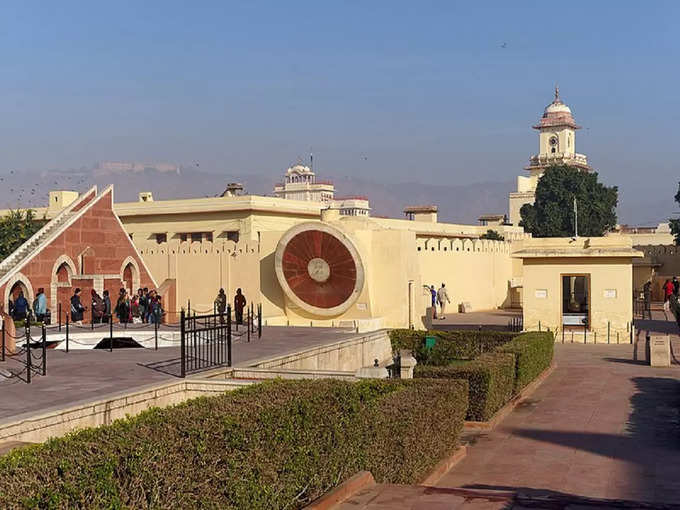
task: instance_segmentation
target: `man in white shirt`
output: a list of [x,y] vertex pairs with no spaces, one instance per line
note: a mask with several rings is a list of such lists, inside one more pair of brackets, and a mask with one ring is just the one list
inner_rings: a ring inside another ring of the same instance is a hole
[[443,282],[437,293],[437,300],[440,305],[440,315],[439,319],[441,320],[445,319],[445,312],[446,304],[451,302],[444,284]]

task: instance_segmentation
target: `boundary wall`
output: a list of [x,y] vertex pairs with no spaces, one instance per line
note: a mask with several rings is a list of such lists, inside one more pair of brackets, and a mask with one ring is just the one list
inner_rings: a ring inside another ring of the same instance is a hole
[[260,286],[259,245],[257,241],[241,240],[237,242],[219,239],[215,241],[183,241],[171,239],[167,242],[158,243],[152,240],[146,241],[134,240],[139,252],[157,281],[168,279],[176,279],[176,303],[166,303],[166,310],[178,311],[191,300],[191,309],[199,312],[212,312],[214,301],[220,288],[224,288],[231,305],[237,288],[241,288],[249,303],[260,303]]
[[[511,256],[511,244],[505,241],[479,240],[451,238],[423,237],[418,236],[416,240],[417,257],[423,286],[434,285],[436,290],[445,282],[451,302],[446,313],[458,313],[458,305],[463,302],[470,302],[473,311],[510,307],[518,298],[512,296],[517,291],[509,286],[513,278],[513,260]],[[423,307],[431,306],[430,296],[424,286],[421,293]]]

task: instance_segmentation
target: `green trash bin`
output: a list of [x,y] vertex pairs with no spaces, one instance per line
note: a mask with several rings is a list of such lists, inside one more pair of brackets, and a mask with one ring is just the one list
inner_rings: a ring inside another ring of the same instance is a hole
[[436,337],[432,336],[426,336],[425,339],[425,348],[429,350],[430,349],[432,349],[435,345],[436,341]]

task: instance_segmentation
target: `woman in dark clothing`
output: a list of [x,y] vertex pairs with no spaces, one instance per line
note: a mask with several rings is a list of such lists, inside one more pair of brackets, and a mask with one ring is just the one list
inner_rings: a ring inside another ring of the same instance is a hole
[[128,323],[130,320],[130,309],[129,300],[125,289],[120,289],[119,295],[115,311],[120,323]]
[[101,323],[103,318],[105,307],[104,301],[93,288],[91,291],[92,302],[93,320],[95,324]]
[[83,315],[85,308],[81,303],[80,299],[80,295],[81,289],[76,287],[74,294],[71,298],[70,302],[71,316],[71,321],[80,325],[82,325]]
[[104,310],[104,314],[102,318],[102,322],[108,323],[111,319],[111,314],[112,312],[110,296],[108,290],[104,290],[103,294]]

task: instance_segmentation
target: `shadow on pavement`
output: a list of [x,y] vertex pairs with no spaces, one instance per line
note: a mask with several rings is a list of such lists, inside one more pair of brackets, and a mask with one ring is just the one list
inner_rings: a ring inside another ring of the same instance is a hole
[[515,491],[513,504],[510,508],[526,508],[561,510],[611,509],[670,510],[680,510],[680,504],[664,504],[660,505],[652,502],[647,503],[638,501],[591,498],[557,491],[524,487],[513,487],[498,485],[473,484],[466,487],[470,489],[496,491]]
[[517,429],[512,432],[518,436],[597,454],[602,457],[621,460],[628,464],[622,482],[643,500],[667,503],[677,503],[680,498],[680,380],[666,377],[636,377],[631,380],[637,389],[630,400],[632,411],[622,434],[534,429]]
[[139,363],[136,365],[146,368],[162,373],[177,377],[180,377],[181,373],[181,358],[172,358],[174,359],[162,360],[158,361],[149,363]]

